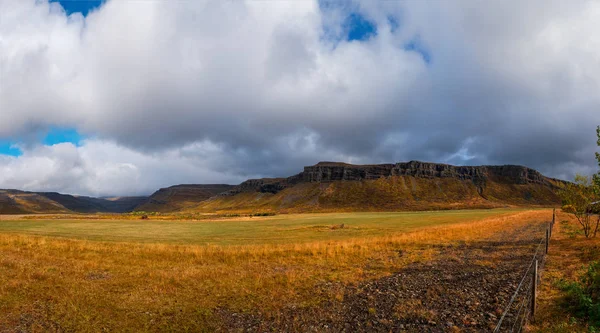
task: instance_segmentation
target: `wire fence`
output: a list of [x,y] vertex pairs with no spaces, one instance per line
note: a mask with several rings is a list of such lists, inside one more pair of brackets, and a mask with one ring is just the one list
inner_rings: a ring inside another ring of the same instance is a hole
[[536,299],[537,287],[541,281],[541,275],[539,272],[543,270],[555,220],[555,212],[553,212],[552,222],[548,223],[546,227],[546,235],[540,241],[531,260],[528,264],[517,288],[505,308],[493,332],[521,332],[528,322],[534,318],[536,307]]

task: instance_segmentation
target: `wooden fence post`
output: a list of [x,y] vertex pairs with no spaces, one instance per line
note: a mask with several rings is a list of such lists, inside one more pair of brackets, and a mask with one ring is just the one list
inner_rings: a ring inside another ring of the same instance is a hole
[[548,254],[549,244],[550,234],[550,230],[548,227],[546,230],[546,239],[545,250],[545,254]]
[[534,322],[534,319],[536,311],[536,305],[537,307],[536,301],[537,287],[538,267],[538,260],[536,259],[532,278],[531,299],[531,313],[530,318],[531,316],[531,321]]

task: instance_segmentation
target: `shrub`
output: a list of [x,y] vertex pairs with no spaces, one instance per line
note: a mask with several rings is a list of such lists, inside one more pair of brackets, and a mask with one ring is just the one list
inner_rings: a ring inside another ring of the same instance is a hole
[[257,216],[257,217],[260,216],[275,216],[276,214],[277,213],[269,212],[260,212],[258,213],[254,213],[250,215],[250,217]]
[[161,215],[160,213],[156,212],[137,211],[132,211],[134,212],[130,212],[129,215],[134,216],[138,216],[140,217],[145,215],[150,216],[156,216]]
[[588,320],[592,329],[600,326],[600,262],[592,262],[585,273],[581,276],[579,282],[569,282],[561,281],[559,284],[560,289],[566,293],[565,298],[567,308],[577,317]]

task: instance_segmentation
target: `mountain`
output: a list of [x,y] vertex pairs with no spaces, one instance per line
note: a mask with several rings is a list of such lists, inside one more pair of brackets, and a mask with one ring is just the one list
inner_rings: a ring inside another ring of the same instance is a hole
[[0,190],[0,214],[19,214],[42,213],[122,213],[131,211],[137,206],[146,200],[146,197],[123,197],[107,199],[68,195],[52,192],[30,192],[15,190]]
[[135,208],[136,211],[161,212],[172,212],[182,210],[191,207],[199,203],[226,191],[232,190],[235,186],[226,184],[198,185],[189,184],[187,185],[179,185],[160,189]]
[[39,213],[64,213],[70,211],[62,205],[37,193],[14,190],[0,190],[0,214],[16,214]]
[[249,180],[224,193],[198,204],[193,210],[211,212],[243,212],[266,211],[289,212],[406,210],[458,209],[465,208],[489,208],[509,206],[548,206],[561,204],[556,191],[566,182],[560,180],[546,177],[537,171],[523,166],[510,165],[496,166],[460,166],[413,161],[405,163],[370,165],[355,165],[333,162],[321,162],[313,166],[305,167],[303,172],[287,178],[273,178]]
[[522,166],[511,165],[495,166],[460,166],[412,161],[406,163],[367,165],[356,165],[333,162],[321,162],[313,166],[306,166],[303,172],[287,178],[274,178],[252,179],[235,186],[223,184],[201,185],[179,185],[161,189],[148,197],[130,197],[96,198],[44,192],[27,192],[15,190],[0,190],[0,214],[55,213],[121,213],[134,211],[163,212],[276,212],[285,213],[304,212],[420,210],[490,208],[512,206],[555,206],[561,204],[557,192],[566,182],[547,177],[535,170]]

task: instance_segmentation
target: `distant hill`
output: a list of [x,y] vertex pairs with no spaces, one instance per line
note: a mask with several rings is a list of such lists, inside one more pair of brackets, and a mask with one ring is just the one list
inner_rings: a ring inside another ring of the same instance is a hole
[[544,176],[536,170],[521,166],[510,165],[498,166],[460,166],[413,161],[406,163],[371,165],[355,165],[333,162],[321,162],[314,166],[305,167],[303,172],[288,178],[248,180],[229,191],[197,205],[193,210],[211,212],[217,211],[230,212],[274,211],[281,212],[356,211],[397,210],[419,210],[481,208],[490,208],[508,206],[548,206],[561,204],[556,191],[566,182]]
[[125,197],[106,199],[69,195],[52,192],[30,192],[15,190],[0,190],[0,214],[19,214],[42,213],[120,213],[129,212],[148,198],[145,197]]
[[179,185],[160,189],[135,208],[136,211],[161,212],[173,212],[193,207],[197,204],[219,194],[233,189],[236,186],[224,184],[200,185],[189,184],[187,185]]
[[13,190],[0,190],[0,214],[16,214],[39,213],[64,213],[69,211],[66,207],[54,201],[36,193]]

